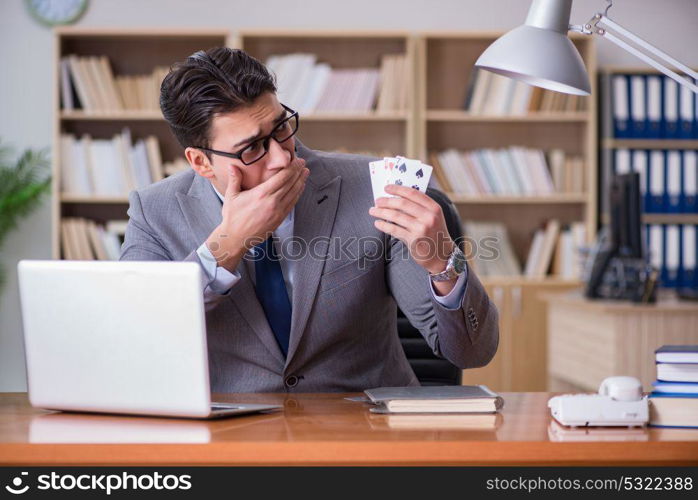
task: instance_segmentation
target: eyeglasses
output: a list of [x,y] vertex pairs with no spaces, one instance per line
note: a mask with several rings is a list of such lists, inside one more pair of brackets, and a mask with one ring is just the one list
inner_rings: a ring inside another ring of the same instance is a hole
[[220,151],[202,147],[197,147],[197,149],[229,158],[238,159],[245,165],[249,165],[261,159],[268,152],[270,139],[274,139],[277,143],[281,143],[291,138],[298,131],[299,125],[299,117],[298,113],[285,105],[281,104],[290,115],[285,118],[281,122],[276,125],[269,135],[259,138],[238,152],[232,153]]

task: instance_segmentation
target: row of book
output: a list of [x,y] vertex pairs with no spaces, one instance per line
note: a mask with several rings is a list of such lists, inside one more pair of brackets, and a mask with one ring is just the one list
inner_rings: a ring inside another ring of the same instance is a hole
[[640,190],[642,197],[643,211],[649,213],[698,213],[698,151],[690,150],[681,151],[677,150],[658,150],[616,149],[613,154],[612,173],[621,174],[636,172],[640,175]]
[[659,270],[660,285],[665,287],[672,288],[698,288],[698,275],[696,268],[698,241],[698,226],[691,224],[646,224],[645,229],[645,240],[652,266]]
[[149,75],[123,75],[115,76],[106,56],[83,56],[69,55],[61,58],[60,66],[61,78],[61,97],[62,109],[69,110],[81,109],[87,112],[107,113],[128,110],[159,110],[160,84],[169,71],[168,67],[155,67]]
[[267,67],[276,75],[278,87],[278,97],[280,101],[297,111],[304,113],[317,112],[367,112],[372,110],[381,111],[403,111],[407,109],[409,79],[407,57],[403,54],[388,54],[381,57],[380,69],[374,68],[351,68],[333,69],[328,63],[318,62],[316,54],[294,53],[283,55],[271,55],[266,62]]
[[61,237],[61,246],[62,258],[70,260],[118,260],[120,255],[122,241],[128,221],[116,220],[108,221],[105,225],[97,224],[94,220],[76,217],[63,217],[60,225]]
[[672,79],[664,75],[643,75],[617,74],[610,77],[610,96],[614,138],[671,139],[687,139],[698,138],[698,101],[695,94],[687,87],[680,85]]
[[116,134],[110,139],[94,139],[87,134],[79,138],[70,134],[61,134],[60,142],[61,193],[78,196],[125,196],[132,190],[146,186],[178,171],[183,167],[184,160],[169,163],[162,161],[159,144],[155,135],[133,141],[129,128],[125,128],[120,134]]
[[537,87],[484,70],[476,70],[470,80],[464,105],[465,109],[472,114],[483,115],[508,116],[508,115],[521,116],[533,112],[573,112],[582,111],[586,108],[585,97],[554,92]]
[[677,427],[698,428],[698,345],[664,345],[655,351],[655,357],[657,373],[657,379],[653,384],[653,391],[649,394],[650,412],[650,425],[664,427]]
[[453,149],[432,153],[430,157],[436,180],[443,191],[475,196],[488,195],[513,195],[517,196],[548,195],[555,193],[582,193],[585,189],[585,177],[584,160],[581,156],[569,155],[560,149],[551,150],[547,154],[542,150],[513,146],[508,148],[496,149],[481,149],[463,152]]
[[564,279],[579,279],[582,275],[584,260],[584,251],[586,247],[586,229],[584,223],[579,222],[563,225],[557,220],[553,219],[546,222],[545,226],[535,231],[523,269],[515,254],[509,238],[506,226],[501,223],[466,221],[463,225],[463,231],[466,238],[466,250],[472,258],[471,263],[480,276],[522,276],[530,278],[541,278],[551,274]]

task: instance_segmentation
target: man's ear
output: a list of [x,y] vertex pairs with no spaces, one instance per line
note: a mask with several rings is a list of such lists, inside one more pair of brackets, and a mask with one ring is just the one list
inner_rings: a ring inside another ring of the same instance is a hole
[[212,178],[214,174],[209,158],[200,149],[189,147],[185,148],[185,156],[192,169],[195,170],[198,175],[208,179]]

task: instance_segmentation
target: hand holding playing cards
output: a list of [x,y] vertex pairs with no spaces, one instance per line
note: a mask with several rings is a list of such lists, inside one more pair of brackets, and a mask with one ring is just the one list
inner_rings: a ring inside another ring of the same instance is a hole
[[229,166],[229,177],[222,209],[222,222],[210,235],[206,243],[219,265],[232,272],[237,266],[240,260],[247,250],[267,238],[271,232],[275,230],[289,213],[302,194],[309,171],[306,167],[303,159],[295,158],[288,167],[281,169],[271,177],[255,187],[248,190],[241,191],[241,173],[236,166]]
[[378,218],[374,224],[380,230],[404,242],[407,246],[413,259],[425,269],[431,273],[438,273],[445,270],[449,257],[455,245],[449,235],[441,206],[420,190],[398,185],[389,184],[384,187],[386,193],[395,197],[381,197],[376,200],[376,206],[368,210],[371,215]]

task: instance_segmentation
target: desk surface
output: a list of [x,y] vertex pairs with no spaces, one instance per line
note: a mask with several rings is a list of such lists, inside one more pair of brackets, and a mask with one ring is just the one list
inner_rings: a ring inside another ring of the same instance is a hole
[[297,395],[271,394],[217,395],[217,401],[284,404],[284,412],[244,416],[212,421],[59,413],[31,408],[25,393],[0,393],[0,465],[399,465],[698,465],[698,429],[564,429],[551,419],[546,405],[551,393],[503,393],[505,407],[501,413],[482,422],[470,415],[423,416],[413,415],[381,415],[370,413],[366,404],[344,400],[347,394],[307,394]]

